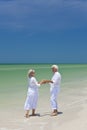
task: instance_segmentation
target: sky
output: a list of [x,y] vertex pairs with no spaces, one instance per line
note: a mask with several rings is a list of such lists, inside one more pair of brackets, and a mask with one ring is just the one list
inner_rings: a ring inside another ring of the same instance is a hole
[[0,63],[52,63],[87,63],[87,0],[0,0]]

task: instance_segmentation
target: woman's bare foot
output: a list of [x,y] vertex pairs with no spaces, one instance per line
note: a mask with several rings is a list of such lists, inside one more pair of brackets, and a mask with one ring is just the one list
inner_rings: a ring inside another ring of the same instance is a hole
[[29,115],[27,114],[24,115],[26,116],[24,117],[29,118]]

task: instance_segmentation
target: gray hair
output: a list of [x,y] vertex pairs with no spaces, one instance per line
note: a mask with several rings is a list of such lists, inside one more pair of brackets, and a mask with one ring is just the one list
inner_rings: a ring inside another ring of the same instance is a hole
[[28,75],[29,77],[32,72],[35,73],[35,70],[31,69],[28,71]]
[[56,65],[52,65],[51,68],[54,68],[58,70],[58,66]]

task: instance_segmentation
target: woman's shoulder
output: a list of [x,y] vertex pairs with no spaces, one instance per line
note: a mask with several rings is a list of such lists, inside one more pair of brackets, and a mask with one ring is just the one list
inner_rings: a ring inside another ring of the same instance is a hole
[[35,77],[31,77],[31,80],[36,80],[36,78]]

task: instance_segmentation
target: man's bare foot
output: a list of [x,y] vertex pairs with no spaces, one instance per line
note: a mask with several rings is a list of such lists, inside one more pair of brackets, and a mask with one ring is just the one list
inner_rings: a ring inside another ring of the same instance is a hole
[[57,111],[53,111],[51,114],[51,116],[57,116],[58,115],[58,111],[56,110]]

